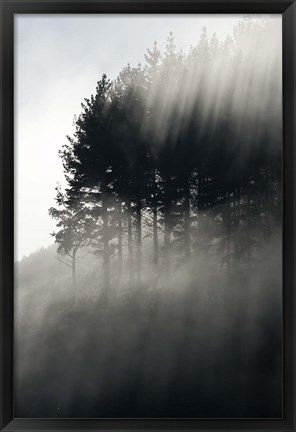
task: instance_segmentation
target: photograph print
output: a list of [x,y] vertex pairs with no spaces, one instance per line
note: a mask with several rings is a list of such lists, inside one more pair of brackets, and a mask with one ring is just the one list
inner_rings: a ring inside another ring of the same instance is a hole
[[15,157],[14,354],[14,418],[174,419],[282,419],[282,129],[282,15],[124,14],[16,14],[14,18]]

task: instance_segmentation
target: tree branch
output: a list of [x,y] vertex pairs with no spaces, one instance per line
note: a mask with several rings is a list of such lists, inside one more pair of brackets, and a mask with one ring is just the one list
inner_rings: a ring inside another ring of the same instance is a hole
[[56,259],[65,265],[71,268],[72,268],[72,265],[69,264],[65,262],[58,257],[56,257]]
[[80,261],[88,255],[89,255],[90,252],[88,252],[83,255],[77,258],[76,262],[79,262]]

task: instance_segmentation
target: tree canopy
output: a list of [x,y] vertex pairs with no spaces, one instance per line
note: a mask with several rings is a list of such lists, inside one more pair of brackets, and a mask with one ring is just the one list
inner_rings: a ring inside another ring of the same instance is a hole
[[[280,225],[281,215],[281,78],[275,51],[264,53],[264,41],[273,31],[265,21],[245,19],[235,29],[233,35],[220,42],[215,34],[209,37],[204,27],[199,42],[186,53],[177,50],[173,34],[169,34],[165,51],[161,52],[156,42],[145,54],[145,64],[132,67],[129,63],[112,82],[104,74],[97,84],[95,93],[81,105],[83,112],[76,118],[74,134],[60,152],[67,183],[65,195],[58,189],[57,202],[66,206],[63,210],[50,209],[51,216],[57,219],[60,230],[54,235],[61,253],[86,245],[103,259],[104,282],[102,290],[108,297],[113,278],[117,283],[127,277],[132,285],[136,279],[138,286],[152,269],[166,277],[200,250],[206,253],[219,253],[220,267],[230,272],[234,261],[250,266],[257,253],[257,246],[270,236],[273,228]],[[273,92],[267,91],[272,84]]]

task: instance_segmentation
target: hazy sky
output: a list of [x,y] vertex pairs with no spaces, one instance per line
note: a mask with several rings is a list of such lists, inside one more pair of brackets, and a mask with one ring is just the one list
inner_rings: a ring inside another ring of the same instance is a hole
[[173,31],[177,47],[187,51],[190,46],[198,42],[202,29],[205,25],[209,35],[215,33],[221,41],[233,28],[242,16],[234,15],[211,16],[207,15],[88,15],[15,15],[15,22],[15,206],[15,228],[16,232],[15,257],[18,260],[39,248],[54,243],[50,234],[55,228],[55,223],[48,215],[48,208],[54,205],[55,187],[58,181],[63,183],[63,168],[58,152],[66,142],[66,135],[71,135],[74,130],[72,125],[74,114],[80,115],[81,109],[81,101],[95,92],[96,83],[105,72],[110,78],[115,78],[120,70],[129,62],[134,66],[140,62],[144,64],[144,55],[147,48],[151,48],[156,39],[160,48],[164,48],[169,31]]

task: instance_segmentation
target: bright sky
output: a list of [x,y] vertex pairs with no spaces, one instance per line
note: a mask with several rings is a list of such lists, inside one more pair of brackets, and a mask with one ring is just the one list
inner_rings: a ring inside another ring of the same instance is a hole
[[54,242],[50,234],[55,228],[55,223],[48,215],[48,208],[54,205],[55,187],[58,181],[63,183],[63,168],[58,152],[66,142],[66,135],[71,135],[74,130],[72,125],[74,114],[80,115],[81,109],[81,102],[95,91],[96,83],[104,72],[113,79],[129,61],[133,67],[140,62],[144,64],[144,55],[147,48],[151,48],[156,39],[160,48],[164,48],[170,30],[174,33],[176,45],[186,51],[198,42],[202,29],[205,25],[210,36],[215,32],[222,41],[242,16],[232,15],[211,16],[207,15],[47,15],[15,15],[15,22],[15,239],[15,259],[18,260],[39,248],[47,246]]

